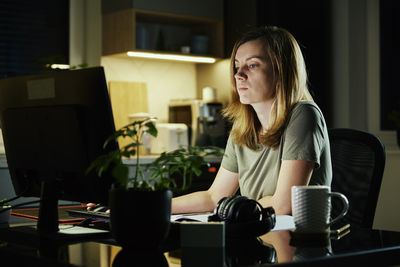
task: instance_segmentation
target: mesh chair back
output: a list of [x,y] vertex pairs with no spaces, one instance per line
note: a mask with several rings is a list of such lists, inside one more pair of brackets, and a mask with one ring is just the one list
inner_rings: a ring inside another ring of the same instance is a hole
[[[372,228],[377,202],[382,180],[385,163],[385,150],[383,145],[379,138],[370,133],[353,129],[328,129],[330,141],[333,175],[331,190],[334,192],[340,192],[346,195],[350,205],[349,210],[343,221],[363,227]],[[341,204],[333,198],[332,201],[332,217],[335,217],[341,209]]]

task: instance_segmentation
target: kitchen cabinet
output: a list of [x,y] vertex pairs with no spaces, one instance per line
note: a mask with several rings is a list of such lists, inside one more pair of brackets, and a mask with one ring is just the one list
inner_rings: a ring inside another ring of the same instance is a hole
[[[223,57],[224,44],[223,23],[222,19],[177,14],[130,8],[104,14],[102,23],[103,31],[103,55],[112,55],[125,53],[129,51],[155,51],[163,53],[175,53],[173,54],[185,53],[210,56],[215,57]],[[207,45],[206,49],[195,49],[203,40]],[[193,41],[197,38],[197,42]]]

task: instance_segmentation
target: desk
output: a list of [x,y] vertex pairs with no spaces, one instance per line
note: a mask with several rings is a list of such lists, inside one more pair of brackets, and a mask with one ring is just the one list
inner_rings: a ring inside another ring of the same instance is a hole
[[[342,264],[360,266],[369,266],[373,265],[380,266],[400,264],[400,232],[396,232],[362,229],[352,227],[350,233],[338,240],[330,239],[325,242],[294,244],[289,231],[284,231],[268,233],[256,239],[236,241],[226,240],[225,248],[215,248],[213,253],[219,253],[226,266],[266,266],[272,263],[283,266],[318,266],[322,265],[327,266]],[[14,266],[18,266],[26,263],[41,262],[38,266],[47,266],[42,263],[52,263],[48,266],[85,266],[108,266],[110,257],[110,251],[112,240],[104,240],[93,242],[81,242],[61,247],[57,259],[50,259],[45,256],[39,257],[36,249],[10,243],[1,243],[0,250],[0,257],[4,260],[10,256]],[[142,261],[143,265],[137,266],[154,266],[158,262],[163,266],[180,266],[179,260],[168,258],[169,265],[163,253],[136,252],[118,253],[119,260],[123,259],[132,265]],[[210,248],[204,249],[198,248],[193,256],[201,267],[201,259],[208,257]],[[171,251],[170,255],[185,253],[184,249]],[[91,259],[85,262],[81,259]]]

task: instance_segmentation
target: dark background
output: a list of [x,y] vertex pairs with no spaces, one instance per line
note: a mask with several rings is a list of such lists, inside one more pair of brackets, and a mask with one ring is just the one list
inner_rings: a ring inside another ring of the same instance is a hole
[[36,74],[46,70],[45,64],[50,64],[54,63],[63,64],[68,64],[69,58],[69,0],[0,0],[0,78],[10,77],[31,74]]
[[400,36],[400,1],[392,0],[380,0],[380,56],[381,60],[380,65],[381,93],[380,106],[381,104],[381,130],[391,130],[395,129],[394,123],[388,119],[388,115],[395,109],[400,110],[400,88],[399,81],[394,80],[399,77],[399,70],[400,56],[399,52]]

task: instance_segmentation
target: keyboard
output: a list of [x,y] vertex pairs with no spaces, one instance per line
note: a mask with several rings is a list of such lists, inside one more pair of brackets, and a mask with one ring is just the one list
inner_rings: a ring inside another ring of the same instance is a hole
[[109,222],[110,218],[110,214],[105,212],[99,212],[83,210],[67,210],[68,214],[72,217],[80,218],[91,219],[94,221],[98,221]]

